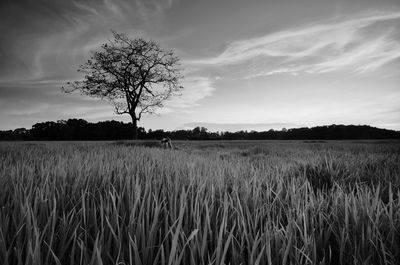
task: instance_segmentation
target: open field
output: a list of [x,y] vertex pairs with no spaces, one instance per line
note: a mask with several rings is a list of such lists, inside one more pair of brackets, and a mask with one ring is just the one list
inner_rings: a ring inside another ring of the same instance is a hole
[[232,142],[175,142],[176,150],[167,150],[129,142],[60,142],[0,143],[0,264],[246,264],[400,264],[400,141],[256,141],[252,142],[236,141]]

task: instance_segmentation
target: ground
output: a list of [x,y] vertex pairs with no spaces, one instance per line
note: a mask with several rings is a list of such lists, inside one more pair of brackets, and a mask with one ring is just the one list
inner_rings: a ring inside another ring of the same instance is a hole
[[174,141],[175,150],[165,150],[150,142],[119,141],[115,142],[0,142],[0,264],[267,264],[398,264],[400,257],[400,141],[212,141],[200,142]]

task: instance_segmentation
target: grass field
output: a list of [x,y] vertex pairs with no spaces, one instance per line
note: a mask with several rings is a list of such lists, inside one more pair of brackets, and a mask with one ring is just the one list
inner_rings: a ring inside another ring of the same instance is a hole
[[128,142],[62,143],[35,142],[29,143],[0,143],[0,264],[240,264],[400,264],[400,142],[388,141],[284,141],[258,141],[252,142],[237,141],[233,142],[175,142],[176,150],[164,150],[151,145]]

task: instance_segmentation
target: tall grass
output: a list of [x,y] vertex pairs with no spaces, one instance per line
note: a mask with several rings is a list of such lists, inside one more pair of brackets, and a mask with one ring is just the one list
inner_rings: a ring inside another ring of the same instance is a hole
[[40,145],[0,144],[0,264],[243,264],[400,264],[400,154],[398,145],[350,144],[340,143],[313,144],[276,142],[253,146],[247,143],[220,144],[216,147],[182,144],[178,151],[119,144],[46,144]]

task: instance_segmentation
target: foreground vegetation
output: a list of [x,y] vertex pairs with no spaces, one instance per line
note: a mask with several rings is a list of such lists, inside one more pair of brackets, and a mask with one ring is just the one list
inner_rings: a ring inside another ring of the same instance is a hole
[[124,142],[110,143],[0,143],[0,264],[282,264],[400,264],[400,144],[396,142],[270,142],[183,142],[175,144],[179,150],[166,150]]

